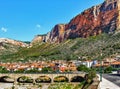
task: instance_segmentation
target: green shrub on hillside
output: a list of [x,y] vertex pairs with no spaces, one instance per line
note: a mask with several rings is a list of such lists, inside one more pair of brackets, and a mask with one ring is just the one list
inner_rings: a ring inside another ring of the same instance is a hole
[[[106,34],[102,34],[97,36],[92,36],[87,38],[83,38],[69,39],[58,44],[56,43],[52,44],[48,43],[41,43],[32,47],[28,48],[19,48],[18,52],[14,53],[6,53],[2,55],[0,55],[0,60],[3,62],[16,62],[20,61],[21,62],[25,62],[31,60],[31,61],[38,60],[71,60],[75,60],[79,58],[77,57],[83,57],[83,56],[87,58],[94,59],[99,59],[112,56],[113,55],[118,54],[119,56],[120,52],[120,33],[111,35]],[[22,58],[24,61],[19,60]],[[102,57],[101,55],[102,52]]]

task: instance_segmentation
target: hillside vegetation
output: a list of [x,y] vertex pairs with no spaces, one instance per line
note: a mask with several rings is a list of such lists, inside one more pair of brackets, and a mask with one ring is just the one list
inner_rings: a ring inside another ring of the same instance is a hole
[[112,57],[112,56],[120,54],[120,33],[112,35],[105,34],[103,34],[96,36],[89,37],[87,38],[83,38],[69,39],[63,42],[58,44],[59,43],[50,44],[52,43],[38,43],[32,47],[28,48],[20,48],[18,52],[10,54],[8,53],[4,53],[4,54],[0,56],[0,61],[5,62],[22,62],[31,61],[48,60],[74,60],[82,58],[83,59],[98,59],[98,60],[102,58],[108,57]]
[[0,42],[0,56],[8,54],[12,54],[18,51],[21,47],[19,46],[8,43]]

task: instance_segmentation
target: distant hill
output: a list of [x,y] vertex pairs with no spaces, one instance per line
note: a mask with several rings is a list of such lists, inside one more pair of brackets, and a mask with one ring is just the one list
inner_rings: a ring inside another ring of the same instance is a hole
[[27,47],[29,45],[21,41],[18,41],[6,38],[0,38],[0,55],[10,54],[18,51],[18,49],[22,48],[23,47]]

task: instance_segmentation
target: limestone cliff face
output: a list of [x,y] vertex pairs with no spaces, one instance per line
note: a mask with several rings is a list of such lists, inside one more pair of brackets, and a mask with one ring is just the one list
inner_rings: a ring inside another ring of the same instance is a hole
[[53,42],[62,42],[64,40],[65,30],[65,24],[59,24],[55,26],[50,33],[49,38],[51,39],[48,41]]
[[120,26],[120,0],[105,0],[102,4],[95,6],[92,7],[86,10],[72,19],[68,24],[59,24],[54,27],[51,32],[50,31],[48,35],[47,33],[47,36],[45,40],[47,42],[61,42],[66,39],[73,38],[82,37],[80,38],[85,38],[91,36],[97,35],[102,33],[104,32],[109,34],[110,33],[119,32]]
[[52,42],[50,43],[58,42],[62,42],[63,41],[65,37],[64,38],[65,34],[64,35],[65,31],[65,24],[56,24],[58,25],[54,25],[56,26],[52,29],[53,30],[45,35],[39,35],[35,36],[31,43],[31,45],[36,44],[42,42]]
[[39,43],[47,41],[46,40],[46,35],[36,35],[32,41],[31,44],[32,45]]

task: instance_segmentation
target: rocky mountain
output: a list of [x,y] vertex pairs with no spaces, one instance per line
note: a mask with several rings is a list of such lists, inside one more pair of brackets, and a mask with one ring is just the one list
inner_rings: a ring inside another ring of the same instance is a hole
[[[18,48],[17,46],[14,46],[15,49],[15,47],[20,50],[16,51],[18,52],[11,53],[11,50],[8,54],[4,54],[0,55],[0,61],[3,62],[28,62],[44,60],[74,60],[78,59],[78,57],[82,58],[82,57],[86,59],[98,59],[110,57],[114,57],[118,55],[120,55],[120,33],[117,33],[112,35],[106,34],[104,34],[106,33],[95,36],[93,36],[86,38],[79,38],[66,40],[58,44],[59,43],[54,43],[52,44],[48,42],[42,42],[38,45],[36,45],[29,47]],[[12,45],[8,49],[12,48],[13,51]],[[101,55],[102,53],[102,57]]]
[[17,52],[19,48],[26,47],[30,46],[29,45],[23,42],[10,39],[6,38],[0,38],[0,55],[3,54],[7,54],[8,52],[8,54],[12,53]]
[[32,39],[31,45],[42,42],[49,42],[53,43],[58,41],[58,39],[60,43],[61,42],[64,40],[64,34],[63,34],[65,31],[65,24],[59,24],[55,25],[55,26],[52,30],[52,31],[46,34],[42,35],[36,35],[33,40]]
[[45,41],[46,39],[46,35],[36,35],[32,41],[31,43],[31,47],[33,45],[37,45],[37,43],[40,43]]
[[[0,38],[0,61],[3,62],[24,62],[29,61],[48,60],[55,60],[53,59],[60,60],[75,60],[79,58],[77,57],[84,57],[92,59],[99,59],[113,56],[120,55],[120,6],[120,0],[105,0],[102,4],[95,6],[92,7],[84,11],[80,14],[73,18],[69,23],[65,24],[59,24],[55,25],[51,31],[46,34],[42,35],[36,35],[35,37],[29,45],[29,42],[23,43],[25,42],[17,41],[13,40],[4,38]],[[101,55],[101,49],[102,51],[102,58]],[[53,43],[55,44],[50,44]]]
[[6,38],[0,38],[0,44],[5,43],[14,45],[22,47],[27,47],[29,45],[21,41],[18,41]]
[[42,36],[39,37],[41,41],[41,37],[42,39],[43,37],[42,41],[43,40],[46,42],[61,42],[66,39],[71,39],[80,37],[81,38],[86,38],[90,36],[95,36],[99,34],[104,33],[104,32],[109,34],[112,33],[119,32],[120,26],[120,11],[119,13],[120,7],[120,0],[105,0],[102,4],[94,6],[84,11],[80,14],[73,18],[69,23],[65,24],[58,24],[53,28],[51,32],[49,32],[46,36],[42,37]]

